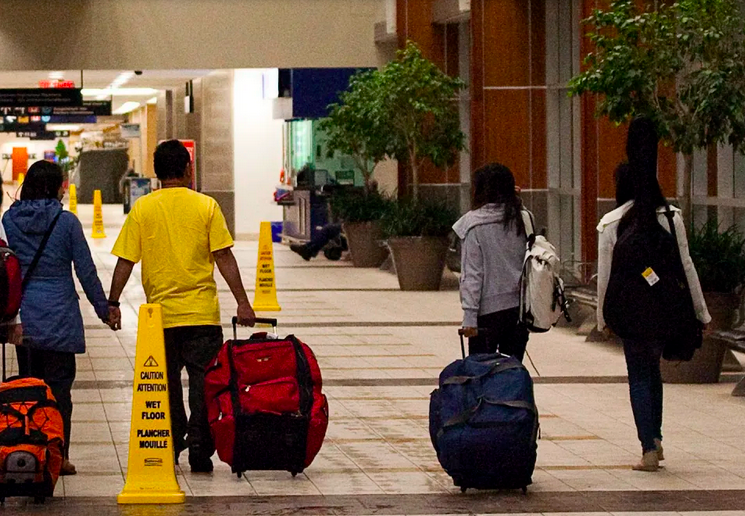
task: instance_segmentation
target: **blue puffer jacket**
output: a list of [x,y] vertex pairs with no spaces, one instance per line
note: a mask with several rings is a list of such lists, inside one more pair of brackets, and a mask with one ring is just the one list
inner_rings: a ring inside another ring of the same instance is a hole
[[[88,299],[94,307],[99,318],[105,321],[108,317],[108,302],[97,273],[81,224],[75,215],[64,211],[58,220],[40,260],[28,283],[22,299],[21,316],[24,332],[33,348],[63,352],[85,353],[84,326],[75,284],[72,274],[72,263]],[[17,253],[24,273],[30,265],[45,233],[56,215],[64,209],[57,200],[16,201],[3,217],[3,224],[8,237],[8,245]]]

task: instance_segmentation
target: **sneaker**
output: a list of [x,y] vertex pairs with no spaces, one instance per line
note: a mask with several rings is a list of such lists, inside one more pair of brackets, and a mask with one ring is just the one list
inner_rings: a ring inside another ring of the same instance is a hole
[[290,247],[291,250],[300,256],[306,261],[310,261],[314,254],[309,250],[307,246],[298,244],[292,244]]
[[77,474],[76,468],[68,459],[64,459],[60,472],[60,476],[69,476]]
[[633,466],[632,469],[636,471],[654,472],[658,471],[660,467],[658,455],[658,450],[652,450],[643,454],[641,462]]
[[195,459],[190,456],[189,461],[192,473],[209,473],[213,472],[214,467],[211,458],[201,459]]
[[665,459],[664,454],[664,450],[662,445],[662,441],[660,439],[656,439],[654,440],[659,462],[660,461],[664,461]]

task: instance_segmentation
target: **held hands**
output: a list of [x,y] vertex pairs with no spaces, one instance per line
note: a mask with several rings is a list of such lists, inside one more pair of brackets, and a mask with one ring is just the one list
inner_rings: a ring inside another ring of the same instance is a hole
[[121,323],[121,311],[119,307],[109,306],[109,315],[108,320],[104,322],[114,331],[120,330],[122,326]]
[[256,317],[255,313],[249,303],[238,304],[237,314],[238,322],[241,326],[248,326],[252,327],[255,325]]
[[478,336],[478,328],[466,327],[465,327],[461,329],[461,333],[464,337],[468,338],[472,338]]

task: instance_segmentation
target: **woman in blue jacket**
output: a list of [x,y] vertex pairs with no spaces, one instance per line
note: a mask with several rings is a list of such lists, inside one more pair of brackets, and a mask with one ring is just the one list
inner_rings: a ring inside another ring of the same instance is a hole
[[56,399],[64,421],[65,457],[61,474],[68,475],[77,473],[69,459],[69,450],[72,408],[71,389],[76,373],[76,354],[85,353],[84,325],[75,284],[72,274],[72,264],[88,299],[100,319],[108,324],[110,320],[110,309],[80,223],[76,216],[69,212],[64,212],[60,201],[64,192],[62,171],[58,165],[40,160],[29,168],[21,193],[21,200],[14,203],[3,217],[3,225],[6,231],[9,245],[19,257],[25,277],[47,231],[54,225],[35,269],[30,272],[22,299],[21,312],[23,343],[17,350],[19,369],[45,381],[50,387]]

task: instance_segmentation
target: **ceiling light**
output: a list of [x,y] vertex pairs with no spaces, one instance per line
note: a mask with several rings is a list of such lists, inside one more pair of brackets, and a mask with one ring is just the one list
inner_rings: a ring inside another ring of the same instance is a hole
[[88,88],[82,89],[82,95],[92,97],[104,96],[104,98],[110,96],[142,96],[151,97],[157,94],[158,90],[150,88],[123,88],[90,89]]
[[50,78],[48,79],[59,80],[64,79],[64,72],[62,71],[54,71],[49,73],[48,77]]
[[113,115],[121,115],[126,114],[140,107],[140,102],[128,101],[121,105],[120,107],[113,111]]
[[152,105],[157,104],[158,99],[157,96],[155,96],[147,100],[147,104],[148,104]]
[[67,131],[76,132],[81,130],[81,126],[76,124],[47,124],[45,128],[49,131]]

